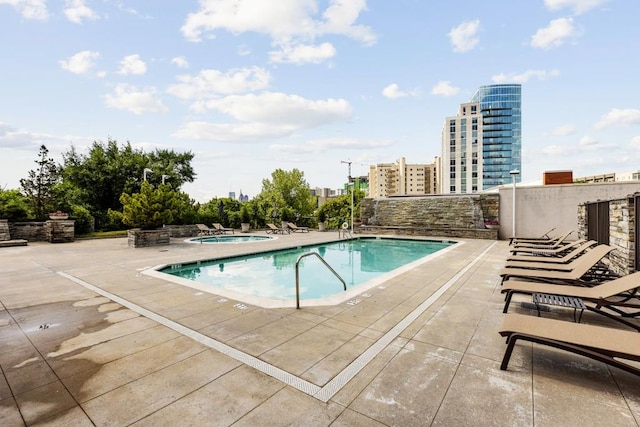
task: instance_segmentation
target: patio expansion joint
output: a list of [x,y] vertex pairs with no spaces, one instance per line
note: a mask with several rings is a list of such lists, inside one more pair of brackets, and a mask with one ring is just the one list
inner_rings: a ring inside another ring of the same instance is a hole
[[107,298],[133,311],[221,353],[276,379],[323,402],[327,402],[352,379],[402,332],[435,302],[494,247],[497,242],[493,243],[460,270],[429,297],[366,350],[328,382],[325,386],[321,387],[264,361],[196,331],[89,283],[81,279],[59,270],[57,274]]

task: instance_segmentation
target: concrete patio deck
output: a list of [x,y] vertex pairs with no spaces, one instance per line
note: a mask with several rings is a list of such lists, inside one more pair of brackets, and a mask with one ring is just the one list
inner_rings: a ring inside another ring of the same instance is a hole
[[[45,425],[156,426],[242,426],[273,425],[330,426],[497,425],[501,426],[592,425],[640,426],[640,378],[601,363],[542,346],[523,343],[517,346],[507,372],[499,369],[506,342],[497,334],[503,314],[498,274],[508,252],[507,242],[470,240],[430,261],[359,295],[357,304],[294,308],[262,308],[185,287],[140,273],[151,266],[333,240],[336,234],[313,232],[280,236],[276,241],[236,244],[200,245],[173,240],[170,246],[139,249],[128,248],[126,239],[88,240],[65,244],[31,243],[25,247],[0,248],[0,426]],[[605,319],[586,312],[584,323],[607,323]],[[558,309],[542,315],[571,318],[570,311]],[[515,297],[512,312],[533,313],[518,306]]]

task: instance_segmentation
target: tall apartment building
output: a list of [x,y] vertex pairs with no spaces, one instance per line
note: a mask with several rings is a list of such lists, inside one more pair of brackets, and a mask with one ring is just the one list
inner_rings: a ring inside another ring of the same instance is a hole
[[[440,193],[468,193],[481,191],[485,189],[512,182],[511,170],[521,170],[521,84],[500,84],[479,87],[469,102],[460,105],[457,116],[446,117],[442,132],[442,156],[440,162]],[[519,183],[521,174],[515,177]]]
[[390,163],[371,165],[369,172],[369,197],[373,198],[395,196],[432,194],[433,184],[432,185],[434,164],[407,164],[405,158],[401,157],[396,163]]

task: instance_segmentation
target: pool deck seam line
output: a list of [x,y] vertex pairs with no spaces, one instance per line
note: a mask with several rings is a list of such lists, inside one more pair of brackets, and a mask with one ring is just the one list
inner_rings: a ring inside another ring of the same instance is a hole
[[321,387],[266,362],[180,324],[123,298],[104,290],[81,279],[62,271],[56,271],[57,274],[107,298],[131,310],[219,352],[270,376],[323,402],[327,402],[405,329],[422,314],[493,248],[497,242],[494,242],[459,271],[423,302],[334,377],[325,386]]

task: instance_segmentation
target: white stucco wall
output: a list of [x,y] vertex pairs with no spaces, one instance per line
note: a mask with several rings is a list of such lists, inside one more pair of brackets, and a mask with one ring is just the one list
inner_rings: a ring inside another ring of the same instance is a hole
[[[563,234],[571,230],[575,232],[568,237],[572,240],[577,239],[578,217],[578,205],[581,203],[620,198],[640,192],[640,182],[616,182],[592,184],[534,186],[530,187],[516,187],[515,194],[516,215],[515,226],[515,236],[537,237],[555,226],[554,237]],[[513,226],[513,188],[510,184],[499,188],[500,200],[500,239],[507,239],[512,236]]]

